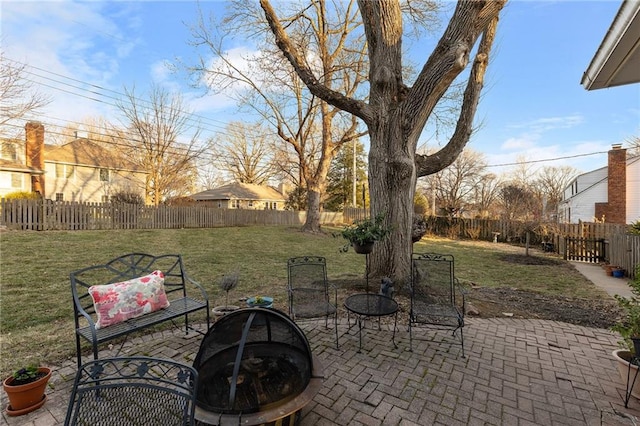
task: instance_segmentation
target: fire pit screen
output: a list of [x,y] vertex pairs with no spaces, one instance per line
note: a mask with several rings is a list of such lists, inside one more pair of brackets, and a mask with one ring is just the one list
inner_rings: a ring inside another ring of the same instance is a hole
[[[277,310],[261,308],[250,308],[236,311],[223,317],[213,324],[204,338],[194,362],[194,367],[199,374],[196,417],[203,421],[216,420],[209,424],[224,424],[223,417],[233,418],[236,425],[240,417],[246,419],[240,424],[261,424],[282,417],[283,406],[293,404],[291,412],[297,411],[313,397],[321,385],[322,378],[317,374],[309,344],[303,332],[288,316]],[[264,415],[270,410],[278,412],[274,419]],[[257,418],[255,422],[248,421],[252,417]],[[300,398],[309,392],[313,394]]]

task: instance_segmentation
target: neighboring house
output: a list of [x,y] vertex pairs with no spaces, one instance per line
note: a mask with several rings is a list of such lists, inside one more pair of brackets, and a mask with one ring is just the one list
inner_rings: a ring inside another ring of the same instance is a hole
[[143,197],[147,173],[126,159],[120,158],[111,151],[87,139],[78,139],[59,146],[44,144],[44,125],[30,121],[25,127],[26,133],[26,141],[6,140],[2,142],[0,166],[0,196],[19,191],[38,192],[45,198],[58,201],[107,202],[110,196],[119,191],[136,193]]
[[[563,222],[594,221],[604,218],[605,222],[627,224],[640,220],[640,156],[627,158],[626,151],[618,143],[608,154],[608,166],[580,175],[565,189],[563,200],[559,206],[559,220]],[[640,0],[624,0],[580,82],[586,90],[593,90],[631,84],[640,82]]]
[[235,209],[278,210],[284,210],[285,199],[283,195],[273,188],[267,186],[242,183],[232,183],[217,188],[204,191],[189,196],[194,199],[199,203],[205,203],[217,208]]
[[605,223],[613,223],[628,224],[640,219],[640,156],[627,158],[626,149],[622,149],[620,145],[614,145],[608,153],[608,166],[579,175],[564,190],[563,199],[558,208],[559,222],[576,223],[580,221],[592,222],[604,218]]

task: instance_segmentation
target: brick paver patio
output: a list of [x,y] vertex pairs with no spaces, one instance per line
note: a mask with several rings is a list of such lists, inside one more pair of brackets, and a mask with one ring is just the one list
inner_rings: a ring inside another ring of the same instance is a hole
[[[391,344],[391,332],[384,324],[381,332],[373,325],[364,330],[362,353],[358,353],[357,328],[348,329],[345,319],[340,325],[340,349],[336,351],[331,330],[325,330],[323,321],[301,323],[314,352],[324,366],[325,382],[320,392],[303,411],[302,425],[615,425],[640,425],[640,401],[633,398],[625,409],[622,398],[624,388],[611,355],[617,344],[617,337],[607,330],[594,329],[546,320],[498,319],[470,318],[465,329],[466,358],[460,358],[460,348],[446,331],[435,332],[418,329],[413,352],[409,352],[407,325],[401,325],[396,335],[397,349]],[[75,371],[75,356],[54,369],[46,404],[34,413],[20,417],[8,417],[3,411],[3,420],[10,426],[42,426],[62,424]],[[133,338],[125,344],[119,355],[141,355],[167,357],[190,364],[197,352],[201,338],[199,334],[184,335],[184,331],[176,329]],[[101,351],[101,356],[115,356],[118,347]],[[6,395],[2,392],[2,407],[7,407]]]

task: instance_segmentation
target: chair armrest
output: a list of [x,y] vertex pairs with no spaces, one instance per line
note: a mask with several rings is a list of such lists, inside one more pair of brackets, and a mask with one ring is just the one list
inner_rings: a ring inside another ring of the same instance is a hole
[[203,286],[198,282],[193,279],[185,272],[183,272],[184,278],[185,276],[185,281],[189,282],[193,286],[200,291],[201,297],[202,297],[204,301],[208,303],[209,299],[208,300],[208,295]]

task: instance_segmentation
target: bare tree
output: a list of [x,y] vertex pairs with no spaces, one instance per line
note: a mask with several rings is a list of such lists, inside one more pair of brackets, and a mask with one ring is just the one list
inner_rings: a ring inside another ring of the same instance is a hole
[[213,189],[224,184],[224,180],[220,174],[208,164],[203,164],[198,167],[198,190],[206,190]]
[[476,215],[482,218],[494,218],[498,216],[496,202],[498,198],[501,185],[500,179],[494,173],[486,173],[481,175],[481,179],[477,182],[473,197],[473,203],[476,211]]
[[240,122],[233,122],[228,124],[223,135],[217,138],[212,148],[216,164],[218,169],[226,172],[237,182],[263,185],[275,174],[270,153],[270,144],[266,132],[258,125],[246,125]]
[[[279,138],[287,144],[287,148],[279,151],[276,156],[282,170],[288,172],[295,185],[302,188],[307,196],[307,214],[303,231],[319,232],[321,200],[326,190],[328,172],[332,160],[343,145],[365,134],[359,127],[357,119],[311,94],[300,79],[273,47],[263,46],[259,55],[245,62],[245,68],[233,62],[221,48],[221,40],[215,36],[216,22],[206,25],[201,15],[199,23],[193,30],[194,45],[206,47],[220,61],[214,66],[202,58],[199,65],[189,67],[191,72],[202,75],[210,86],[225,89],[235,85],[249,90],[236,92],[237,100],[258,112],[272,127]],[[327,11],[325,0],[315,1],[301,13],[293,11],[287,15],[288,27],[300,47],[305,46],[309,53],[304,63],[317,71],[326,86],[354,95],[365,80],[363,58],[366,48],[361,32],[355,36],[359,23],[355,0],[345,3],[333,3],[340,10],[334,15],[344,18],[335,25],[330,25],[324,18],[332,12]],[[222,24],[226,32],[235,33],[242,31],[260,35],[260,28],[268,31],[264,17],[249,3],[236,1],[232,12]]]
[[184,195],[192,191],[197,177],[196,160],[206,150],[199,142],[200,129],[198,123],[194,123],[180,96],[172,95],[158,86],[153,86],[150,92],[148,101],[137,98],[134,89],[125,88],[126,99],[118,101],[118,107],[125,117],[126,134],[120,139],[128,144],[127,154],[131,160],[143,167],[148,173],[146,182],[145,203],[159,205],[163,200]]
[[[40,93],[34,88],[33,84],[27,77],[28,72],[27,65],[11,60],[5,56],[4,51],[0,48],[0,128],[5,137],[10,137],[14,133],[22,132],[22,126],[17,124],[14,126],[8,126],[12,121],[24,118],[26,115],[35,113],[50,103],[50,98]],[[9,130],[11,127],[16,131]]]
[[627,154],[632,156],[636,156],[640,155],[640,136],[632,136],[626,139],[625,138],[625,143],[627,146]]
[[477,186],[482,182],[485,174],[486,164],[483,154],[466,148],[456,159],[453,163],[444,169],[430,177],[430,181],[432,184],[432,191],[436,197],[436,202],[441,210],[447,215],[451,217],[458,217],[473,204],[473,197],[476,193]]
[[[276,12],[269,0],[259,0],[275,39],[276,44],[312,93],[328,103],[360,118],[368,128],[371,144],[369,155],[369,175],[372,215],[386,213],[386,224],[392,228],[391,236],[377,244],[372,256],[372,275],[388,275],[397,282],[403,283],[410,277],[411,235],[414,195],[417,177],[436,173],[453,162],[468,142],[496,30],[499,13],[507,0],[465,1],[458,2],[447,27],[432,53],[425,63],[411,87],[403,82],[403,53],[402,49],[403,25],[401,2],[397,0],[357,0],[368,47],[368,69],[369,92],[364,98],[356,99],[353,95],[338,91],[326,84],[324,76],[308,64],[306,47],[294,43],[285,23]],[[470,61],[471,66],[456,127],[448,143],[440,150],[430,155],[416,155],[416,147],[419,136],[435,108],[454,81],[467,67]],[[470,57],[478,39],[483,35],[471,62]]]
[[543,167],[533,184],[542,195],[543,201],[543,220],[548,220],[557,221],[558,206],[563,196],[563,191],[578,174],[578,170],[570,166],[565,166],[553,167]]
[[78,122],[72,122],[68,123],[63,127],[48,132],[51,136],[50,140],[55,144],[64,144],[76,139],[85,138],[115,152],[119,147],[126,146],[120,139],[121,133],[114,125],[103,117],[87,117]]
[[538,203],[537,195],[530,189],[532,188],[513,181],[509,181],[504,183],[500,189],[499,196],[499,200],[502,206],[502,215],[504,219],[526,221],[539,220],[540,216],[539,211],[536,207]]

